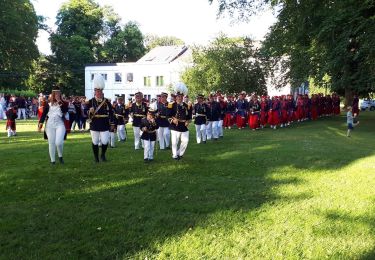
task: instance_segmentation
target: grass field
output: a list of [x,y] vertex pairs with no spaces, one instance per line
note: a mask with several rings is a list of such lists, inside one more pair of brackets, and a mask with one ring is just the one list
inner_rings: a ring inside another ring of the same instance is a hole
[[[346,117],[325,118],[315,122],[304,122],[287,129],[256,131],[233,129],[225,132],[224,139],[197,146],[194,136],[195,132],[191,127],[189,147],[182,161],[172,161],[171,151],[156,151],[154,163],[143,163],[143,151],[134,151],[132,132],[128,125],[129,140],[108,151],[108,163],[93,164],[89,133],[74,133],[69,135],[64,147],[65,165],[49,165],[48,144],[36,130],[36,121],[18,122],[18,137],[8,139],[4,130],[0,138],[0,259],[182,259],[375,259],[375,112],[365,112],[360,115],[360,123],[350,138],[346,137]],[[5,122],[0,122],[0,128],[5,129]]]

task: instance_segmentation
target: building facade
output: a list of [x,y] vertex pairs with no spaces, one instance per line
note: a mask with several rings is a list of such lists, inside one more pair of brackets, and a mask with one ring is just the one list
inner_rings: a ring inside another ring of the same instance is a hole
[[162,92],[170,92],[171,88],[176,82],[180,81],[180,76],[185,69],[192,65],[192,61],[191,50],[184,46],[160,46],[153,49],[139,60],[136,62],[104,64],[89,64],[85,66],[85,96],[89,98],[93,97],[94,92],[93,87],[93,78],[96,73],[102,74],[106,82],[106,86],[104,91],[104,95],[112,100],[117,97],[121,96],[127,99],[133,98],[135,92],[141,91],[146,99],[152,99]]

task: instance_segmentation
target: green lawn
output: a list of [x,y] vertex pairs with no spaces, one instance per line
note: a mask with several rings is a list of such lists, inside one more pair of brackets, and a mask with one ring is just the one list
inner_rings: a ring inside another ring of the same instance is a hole
[[[133,151],[133,138],[108,151],[108,163],[93,164],[89,133],[72,133],[64,145],[65,165],[49,165],[48,144],[36,130],[36,121],[18,122],[18,137],[8,139],[4,130],[5,122],[0,123],[3,133],[0,138],[0,259],[114,259],[155,259],[341,259],[375,259],[375,112],[361,113],[359,128],[346,138],[346,117],[325,118],[315,122],[304,122],[287,129],[256,131],[233,129],[225,132],[225,139],[200,145],[195,144],[195,131],[191,127],[189,147],[182,161],[172,161],[171,151],[156,151],[154,163],[143,163],[143,151]],[[130,126],[127,133],[132,134]]]

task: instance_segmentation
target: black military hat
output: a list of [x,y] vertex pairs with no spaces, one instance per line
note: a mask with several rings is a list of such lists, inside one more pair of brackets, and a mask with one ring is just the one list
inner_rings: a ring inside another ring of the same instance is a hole
[[140,95],[142,98],[143,94],[143,93],[139,91],[135,93],[135,97],[136,96]]
[[168,93],[164,92],[163,91],[160,95],[160,96],[164,96],[168,97]]
[[198,93],[197,98],[204,98],[204,95],[203,94],[199,94]]

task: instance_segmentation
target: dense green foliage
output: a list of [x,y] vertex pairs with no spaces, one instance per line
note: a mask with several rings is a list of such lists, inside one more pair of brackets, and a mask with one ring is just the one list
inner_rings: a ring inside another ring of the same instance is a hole
[[255,92],[261,94],[266,93],[266,84],[264,74],[259,60],[257,51],[250,39],[246,38],[229,38],[224,35],[217,37],[208,47],[198,47],[193,50],[193,58],[194,66],[186,70],[182,76],[183,81],[189,86],[189,91],[193,93],[208,93],[212,91],[220,90],[225,93],[238,93],[243,90],[250,92]]
[[272,27],[264,43],[263,54],[268,58],[270,73],[277,66],[281,65],[283,80],[279,82],[281,86],[288,82],[294,86],[298,86],[312,76],[316,83],[322,83],[325,75],[331,76],[330,86],[332,90],[345,95],[349,102],[353,92],[363,96],[375,91],[375,2],[371,0],[342,0],[338,1],[324,0],[305,0],[301,1],[289,0],[218,0],[221,12],[227,11],[242,18],[253,14],[252,9],[259,9],[270,4],[278,13],[278,21]]
[[113,10],[113,8],[106,6],[102,7],[92,0],[70,0],[61,7],[56,17],[57,30],[51,33],[50,39],[51,45],[52,55],[45,57],[40,57],[33,65],[34,72],[29,78],[28,83],[29,87],[33,89],[48,91],[51,89],[51,83],[60,83],[68,95],[75,94],[83,94],[84,90],[84,69],[85,65],[97,62],[110,63],[135,61],[144,55],[145,49],[143,42],[143,36],[136,23],[130,22],[122,26],[120,17]]
[[17,88],[21,88],[25,86],[24,82],[27,77],[32,65],[33,60],[38,57],[38,50],[35,42],[37,37],[39,20],[32,5],[29,0],[1,0],[0,3],[0,81],[0,87]]
[[152,35],[146,35],[145,40],[145,45],[148,51],[158,46],[166,46],[181,45],[185,45],[184,41],[176,37],[172,36],[160,36],[154,35],[150,34]]
[[[295,125],[288,129],[255,131],[233,129],[225,132],[224,139],[204,145],[195,144],[193,127],[190,128],[190,142],[183,160],[177,162],[171,159],[171,151],[156,151],[154,163],[143,163],[143,151],[134,151],[132,131],[128,125],[129,140],[108,151],[108,163],[94,164],[91,149],[91,139],[88,133],[74,133],[69,135],[64,147],[65,165],[49,166],[48,144],[36,130],[36,121],[17,122],[18,136],[8,140],[4,131],[0,138],[1,169],[0,174],[0,259],[220,259],[375,259],[375,165],[374,140],[375,116],[374,111],[360,114],[360,124],[349,139],[346,135],[346,120],[344,116]],[[4,120],[0,126],[4,130]]]
[[50,37],[51,45],[51,49],[54,55],[54,60],[60,75],[57,75],[58,81],[64,85],[64,91],[70,94],[82,94],[84,90],[84,68],[85,64],[91,63],[95,62],[94,49],[99,43],[99,33],[102,27],[103,19],[103,14],[100,6],[91,0],[72,0],[63,4],[58,13],[56,22],[57,28],[56,32],[52,33]]
[[123,28],[120,28],[112,33],[109,38],[104,44],[100,50],[101,50],[99,58],[99,61],[104,62],[134,62],[141,58],[145,53],[145,47],[143,43],[143,35],[139,28],[137,24],[133,22],[128,22],[130,23],[125,24]]

